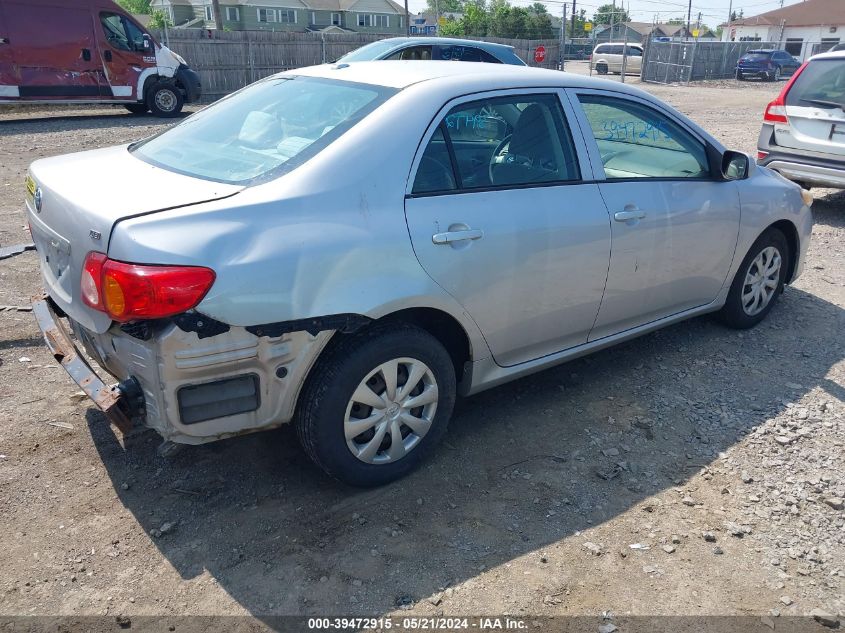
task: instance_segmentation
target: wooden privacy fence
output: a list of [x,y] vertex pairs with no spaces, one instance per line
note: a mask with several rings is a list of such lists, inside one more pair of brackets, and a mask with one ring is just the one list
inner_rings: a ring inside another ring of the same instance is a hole
[[[215,100],[262,78],[279,72],[333,61],[347,53],[369,43],[392,36],[387,35],[356,33],[339,33],[335,34],[259,31],[218,32],[201,29],[171,30],[166,35],[159,33],[159,39],[185,58],[201,76],[204,100]],[[555,40],[528,40],[493,38],[469,38],[506,44],[514,47],[516,54],[530,65],[558,69],[559,42]],[[545,46],[545,60],[539,64],[534,62],[534,52],[539,45]]]

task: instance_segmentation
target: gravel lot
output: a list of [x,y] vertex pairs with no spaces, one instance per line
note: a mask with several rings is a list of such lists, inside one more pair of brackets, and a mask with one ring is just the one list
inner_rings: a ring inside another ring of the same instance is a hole
[[[749,615],[773,629],[779,616],[845,612],[845,342],[845,195],[817,189],[813,242],[805,273],[761,326],[741,333],[725,329],[706,317],[687,322],[460,402],[447,440],[429,465],[399,483],[362,493],[327,480],[303,455],[290,428],[186,449],[168,460],[157,455],[158,435],[141,431],[120,442],[46,352],[30,312],[0,311],[0,615],[56,615],[307,614],[436,614],[589,615],[621,628],[629,615]],[[0,112],[0,245],[26,241],[22,205],[24,169],[34,158],[122,143],[155,132],[169,123],[112,109],[35,109]],[[696,120],[730,147],[754,152],[762,110],[779,89],[775,84],[725,81],[687,87],[643,86]],[[35,254],[27,253],[0,263],[0,305],[23,306],[40,289]]]

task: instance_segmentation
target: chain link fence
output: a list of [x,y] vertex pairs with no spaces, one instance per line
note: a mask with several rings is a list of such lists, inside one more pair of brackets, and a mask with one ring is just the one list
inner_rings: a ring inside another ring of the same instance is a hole
[[[736,42],[691,41],[651,42],[646,43],[643,58],[642,81],[667,84],[714,79],[734,78],[737,60],[749,50],[766,49],[783,49],[783,44],[779,42],[746,41]],[[808,51],[821,49],[823,44],[808,42],[806,46]]]

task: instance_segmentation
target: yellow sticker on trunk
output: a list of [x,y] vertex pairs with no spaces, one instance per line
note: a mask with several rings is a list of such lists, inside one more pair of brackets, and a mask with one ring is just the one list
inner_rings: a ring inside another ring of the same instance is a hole
[[25,182],[27,193],[30,198],[34,198],[37,187],[35,181],[31,176],[27,175]]

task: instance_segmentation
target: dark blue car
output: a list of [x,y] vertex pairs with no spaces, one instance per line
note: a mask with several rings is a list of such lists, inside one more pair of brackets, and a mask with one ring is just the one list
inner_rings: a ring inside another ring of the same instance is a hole
[[778,81],[782,77],[792,75],[800,66],[800,62],[784,50],[761,49],[747,51],[738,61],[735,71],[736,80],[744,80],[751,77],[755,77],[763,80]]
[[341,62],[387,60],[422,60],[467,61],[525,65],[524,61],[515,54],[512,46],[482,41],[435,37],[398,37],[376,41],[350,52],[336,61]]

